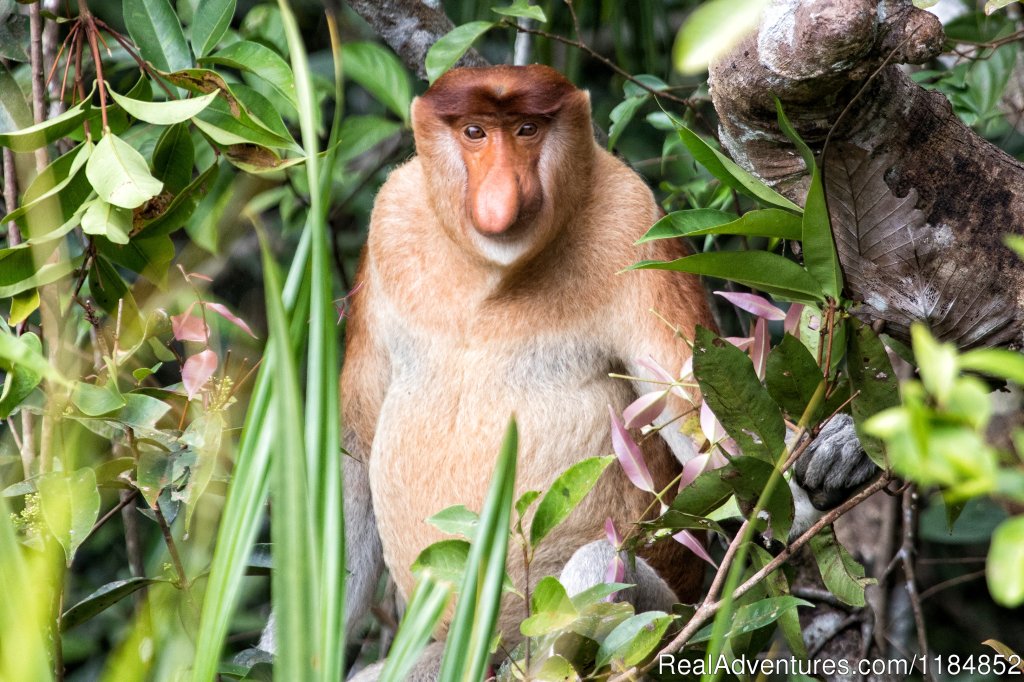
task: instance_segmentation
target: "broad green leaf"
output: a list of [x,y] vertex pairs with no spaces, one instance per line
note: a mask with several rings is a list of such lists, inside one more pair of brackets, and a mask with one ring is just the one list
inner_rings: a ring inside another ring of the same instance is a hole
[[851,411],[862,447],[877,465],[884,468],[886,464],[884,447],[880,441],[863,430],[864,423],[872,416],[900,404],[899,384],[884,346],[872,329],[855,318],[850,318],[853,333],[848,335],[847,369],[854,396],[851,405]]
[[21,206],[3,218],[2,222],[17,221],[22,228],[24,237],[38,240],[46,237],[46,232],[52,232],[55,225],[60,225],[73,216],[92,191],[86,177],[81,173],[94,147],[88,140],[52,162],[35,177],[23,194]]
[[435,579],[451,583],[456,586],[461,584],[465,573],[466,563],[470,550],[470,544],[467,540],[450,539],[433,543],[422,550],[410,568],[413,574],[419,578],[428,571]]
[[1006,608],[1015,608],[1024,603],[1024,516],[1016,516],[1000,524],[993,534],[986,564],[986,575],[990,592],[995,601]]
[[223,415],[217,411],[209,410],[204,414],[198,417],[192,422],[179,439],[181,443],[189,447],[195,454],[195,463],[190,469],[190,476],[186,488],[180,495],[186,506],[185,524],[187,529],[192,529],[192,520],[197,503],[211,480],[215,468],[225,426]]
[[712,234],[723,234],[753,236],[797,240],[801,239],[801,217],[791,212],[773,208],[750,211],[738,217],[733,213],[711,209],[692,209],[673,212],[656,222],[637,243],[666,238],[702,236]]
[[295,79],[291,68],[285,60],[272,49],[259,43],[243,40],[231,44],[211,55],[203,57],[199,60],[202,65],[212,64],[226,66],[251,73],[264,80],[293,107],[298,107]]
[[582,610],[600,602],[604,602],[607,597],[617,592],[634,587],[630,584],[609,582],[610,583],[600,583],[570,597],[573,606],[578,610]]
[[691,483],[681,490],[672,503],[671,510],[694,517],[704,517],[724,504],[733,494],[733,488],[724,480],[722,470],[730,465],[722,468],[703,472],[696,477]]
[[295,141],[282,137],[272,132],[265,127],[250,123],[232,114],[228,104],[222,99],[217,99],[196,117],[192,121],[202,132],[219,145],[255,144],[265,147],[295,149]]
[[600,668],[617,659],[626,667],[638,664],[660,643],[661,639],[674,617],[660,611],[651,611],[633,616],[617,626],[601,644],[596,657],[595,666]]
[[395,114],[407,125],[409,124],[410,108],[412,97],[412,88],[407,71],[395,54],[388,49],[375,43],[363,42],[349,42],[342,45],[341,50],[345,76],[360,85]]
[[804,303],[814,303],[823,299],[820,286],[806,271],[794,262],[773,253],[758,251],[730,251],[701,253],[666,262],[644,261],[634,265],[629,269],[657,269],[684,272],[720,278],[736,282],[771,295],[776,298]]
[[858,608],[865,605],[864,589],[877,581],[872,578],[865,578],[865,570],[838,541],[831,527],[826,527],[812,538],[810,544],[826,587],[837,598],[844,603]]
[[53,380],[63,381],[57,371],[42,354],[41,345],[38,338],[33,334],[27,334],[20,336],[15,336],[10,333],[0,331],[0,366],[7,371],[20,368],[30,373]]
[[[754,631],[771,624],[780,618],[786,611],[801,606],[814,607],[812,603],[792,596],[768,597],[767,598],[739,607],[733,615],[728,631],[725,637],[730,638]],[[699,631],[690,639],[688,643],[698,643],[711,640],[712,627],[708,626]]]
[[183,227],[189,220],[206,191],[214,182],[219,169],[218,165],[211,165],[208,169],[194,179],[176,195],[160,214],[142,222],[138,229],[137,237],[146,238],[152,238],[171,233]]
[[[41,341],[34,333],[26,332],[17,338],[0,332],[0,367],[4,367],[6,374],[0,396],[0,419],[6,419],[22,403],[41,381],[42,375],[38,370],[39,364],[47,362],[43,359]],[[22,348],[16,350],[25,353],[33,358],[31,362],[12,362],[12,358],[4,353],[4,348],[12,345],[11,339]]]
[[[798,613],[796,608],[784,609],[777,622],[778,626],[793,654],[801,660],[805,660],[808,656]],[[770,597],[782,597],[790,595],[789,581],[784,571],[779,570],[767,575],[763,583]],[[752,568],[760,570],[770,563],[773,558],[771,554],[764,549],[752,543],[750,547]]]
[[174,245],[168,236],[158,236],[147,238],[137,236],[126,245],[117,245],[101,237],[96,238],[95,244],[100,253],[106,256],[112,261],[142,275],[159,286],[163,286],[168,267],[175,254]]
[[911,328],[911,338],[915,358],[917,362],[922,382],[927,390],[943,405],[950,397],[955,384],[958,370],[958,358],[955,346],[937,341],[923,323],[914,323]]
[[64,549],[67,565],[70,566],[78,548],[88,535],[98,517],[100,506],[100,497],[97,489],[95,473],[91,468],[84,468],[70,473],[56,472],[40,476],[37,482],[40,505],[44,519],[51,532]]
[[430,48],[425,59],[425,67],[429,83],[433,82],[457,63],[479,37],[495,26],[495,22],[475,21],[458,26],[434,43]]
[[14,296],[11,300],[10,313],[8,319],[8,325],[13,326],[17,326],[26,320],[33,312],[39,308],[40,302],[39,291],[34,289]]
[[532,678],[538,682],[579,682],[581,678],[570,662],[561,655],[555,654],[545,659],[539,669],[535,672],[531,672]]
[[537,584],[531,597],[531,615],[522,622],[520,628],[522,634],[528,637],[538,637],[565,628],[580,615],[570,599],[565,589],[557,579],[551,576],[545,576]]
[[158,421],[171,409],[170,405],[163,401],[148,395],[140,393],[125,393],[124,397],[126,404],[114,417],[117,421],[137,429],[155,429]]
[[559,524],[564,521],[594,486],[606,468],[616,458],[613,456],[589,458],[575,464],[560,475],[553,483],[540,502],[532,522],[530,532],[530,543],[534,548]]
[[638,96],[628,97],[621,102],[610,112],[609,116],[611,123],[609,128],[608,139],[606,148],[613,151],[619,138],[636,114],[649,99],[648,94]]
[[233,197],[235,174],[229,171],[228,162],[222,161],[214,166],[219,169],[216,178],[185,225],[185,231],[194,244],[216,255],[218,247],[219,227],[223,216]]
[[778,407],[758,379],[748,355],[706,328],[698,326],[693,349],[693,369],[705,400],[728,433],[734,438],[745,454],[759,457],[770,462],[777,461],[785,448],[785,424]]
[[768,0],[747,0],[737,3],[732,0],[710,0],[699,5],[688,17],[679,31],[673,48],[672,59],[675,68],[685,74],[695,74],[705,70],[714,59],[727,53],[743,38],[757,28],[762,12]]
[[510,6],[504,7],[492,8],[492,11],[501,15],[531,19],[535,20],[540,23],[546,23],[547,19],[545,14],[541,7],[529,4],[529,0],[515,0]]
[[162,71],[175,71],[192,67],[192,55],[178,19],[168,0],[123,0],[122,10],[124,22],[133,41],[138,48],[143,58]]
[[213,91],[207,94],[192,98],[155,102],[143,101],[129,98],[108,89],[108,93],[128,114],[137,119],[151,124],[167,126],[185,122],[197,115],[207,107],[218,96],[218,91]]
[[479,516],[463,505],[456,505],[443,510],[426,519],[428,523],[432,524],[446,534],[455,535],[460,535],[466,538],[472,537],[479,521]]
[[532,505],[541,495],[540,491],[531,490],[523,493],[516,501],[514,507],[516,512],[519,517],[523,517]]
[[1017,254],[1019,258],[1024,259],[1024,236],[1018,235],[1005,235],[1004,240],[1005,244]]
[[0,133],[0,146],[10,148],[16,152],[28,152],[44,146],[67,135],[78,128],[91,112],[91,92],[90,96],[60,115],[37,124],[16,130]]
[[99,306],[109,314],[116,314],[119,300],[130,296],[129,289],[121,276],[106,257],[98,255],[93,260],[88,279],[89,293]]
[[781,343],[772,350],[767,361],[765,382],[767,390],[776,403],[785,410],[795,422],[800,419],[824,378],[814,358],[803,344],[793,336],[786,332]]
[[201,58],[213,50],[228,29],[236,7],[236,0],[203,0],[197,7],[194,19],[191,25],[191,40],[193,49],[196,55]]
[[132,228],[132,211],[106,202],[98,197],[89,202],[85,212],[82,217],[81,226],[84,233],[92,235],[101,235],[106,237],[113,243],[123,245],[129,243],[129,233]]
[[152,578],[134,577],[128,579],[115,581],[104,585],[68,609],[62,614],[60,622],[61,632],[66,631],[90,619],[139,590],[152,585],[171,582],[169,580]]
[[150,174],[146,161],[138,151],[112,133],[108,133],[102,137],[86,164],[86,172],[88,179],[103,201],[121,207],[131,209],[138,207],[161,192],[164,185]]
[[164,183],[164,187],[167,191],[177,194],[191,182],[195,155],[194,144],[187,124],[182,123],[169,127],[163,132],[158,140],[153,153],[153,173],[156,178]]
[[0,70],[0,132],[9,132],[28,127],[33,124],[33,116],[27,99],[6,65],[1,65]]
[[343,163],[353,159],[371,149],[379,143],[401,132],[401,124],[378,116],[346,116],[343,121],[339,135],[341,142],[341,146],[338,151],[338,160]]
[[261,92],[242,83],[233,83],[231,87],[231,93],[241,106],[240,119],[247,124],[267,131],[288,143],[289,148],[299,149],[283,119],[281,113],[282,106],[271,101]]
[[[71,260],[61,260],[43,265],[34,271],[34,273],[27,277],[9,284],[0,284],[0,298],[8,298],[29,290],[55,282],[63,278],[79,267],[84,259],[83,255]],[[11,262],[5,259],[0,262],[0,280],[6,280],[4,269]],[[2,350],[0,350],[0,357],[2,357]]]
[[697,135],[685,127],[678,127],[678,133],[682,141],[696,161],[706,168],[710,173],[731,188],[754,199],[759,202],[768,206],[802,213],[801,208],[769,187],[760,180],[740,167],[721,153],[713,148]]
[[79,411],[88,416],[96,416],[107,415],[126,406],[126,401],[113,383],[109,383],[102,387],[84,382],[77,382],[72,397],[72,402]]
[[1024,354],[1009,350],[985,348],[968,351],[959,357],[959,365],[961,369],[979,372],[1011,381],[1024,387]]
[[762,508],[770,514],[770,525],[775,539],[785,542],[788,537],[795,513],[791,489],[779,475],[775,474],[773,465],[755,457],[743,456],[734,459],[719,470],[722,480],[731,487],[739,501],[752,506],[763,498]]

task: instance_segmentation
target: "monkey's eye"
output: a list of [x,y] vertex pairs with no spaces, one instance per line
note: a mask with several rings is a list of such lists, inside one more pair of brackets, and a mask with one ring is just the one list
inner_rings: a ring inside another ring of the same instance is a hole
[[538,127],[536,124],[528,122],[523,124],[519,129],[517,133],[518,136],[529,137],[536,135],[538,131]]
[[486,137],[486,132],[479,126],[471,125],[464,128],[464,135],[471,140],[478,140]]

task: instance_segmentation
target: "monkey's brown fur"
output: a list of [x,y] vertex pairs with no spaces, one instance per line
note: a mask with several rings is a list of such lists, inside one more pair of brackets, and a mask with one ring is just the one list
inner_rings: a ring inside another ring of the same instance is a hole
[[[649,311],[654,309],[690,339],[697,324],[714,325],[702,290],[695,276],[653,271],[618,272],[637,260],[680,258],[682,248],[663,240],[634,247],[634,243],[660,216],[659,206],[640,177],[593,142],[588,95],[545,66],[456,70],[443,77],[412,106],[418,155],[392,173],[377,198],[348,323],[342,394],[347,444],[353,456],[367,463],[374,509],[388,568],[405,598],[414,586],[409,568],[423,548],[445,536],[423,520],[451,504],[481,507],[507,420],[515,413],[521,434],[516,492],[547,489],[558,474],[582,458],[612,453],[607,405],[619,412],[637,393],[654,387],[608,378],[608,372],[627,370],[635,359],[649,355],[676,372],[690,353],[685,341]],[[609,515],[622,527],[640,518],[652,501],[613,464],[578,509],[541,544],[530,570],[531,581],[557,573],[577,548],[603,536],[602,524]],[[703,571],[698,559],[672,541],[662,543],[647,557],[685,602],[697,599]],[[466,195],[498,186],[514,202],[529,199],[531,182],[541,190],[539,207],[512,206],[513,220],[501,234],[482,235]],[[681,466],[662,437],[650,437],[643,444],[646,461],[659,488],[676,476]],[[491,160],[480,161],[464,132],[473,123],[487,130]],[[523,609],[504,608],[500,628],[515,641]],[[511,548],[508,571],[520,590],[525,579],[521,555]],[[522,140],[523,120],[541,127],[540,140]]]

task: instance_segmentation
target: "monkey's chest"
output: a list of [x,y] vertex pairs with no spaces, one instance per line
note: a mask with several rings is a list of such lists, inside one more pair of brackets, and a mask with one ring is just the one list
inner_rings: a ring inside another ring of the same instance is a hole
[[423,520],[444,508],[458,504],[480,511],[508,419],[515,415],[519,431],[518,491],[547,489],[558,474],[578,460],[611,452],[607,406],[623,407],[631,392],[626,382],[609,378],[607,373],[617,370],[607,349],[584,339],[524,339],[520,336],[469,346],[434,337],[391,349],[392,375],[375,433],[370,469],[372,491],[388,564],[400,582],[421,549],[443,536]]

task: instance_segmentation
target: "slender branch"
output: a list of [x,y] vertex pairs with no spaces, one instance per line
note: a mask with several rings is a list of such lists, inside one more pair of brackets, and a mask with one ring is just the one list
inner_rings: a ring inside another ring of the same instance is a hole
[[84,22],[86,32],[96,71],[100,97],[100,104],[102,124],[104,132],[109,130],[107,111],[107,101],[106,88],[102,65],[102,59],[97,42],[98,29],[91,12],[88,8],[86,0],[78,0],[79,16],[79,22]]
[[[903,539],[901,548],[898,555],[902,564],[904,575],[906,580],[905,586],[913,613],[920,652],[923,657],[927,657],[929,651],[926,630],[920,596],[917,589],[916,571],[914,563],[916,527],[917,521],[916,486],[910,486],[904,491],[902,502]],[[934,682],[934,676],[929,666],[923,666],[923,675],[925,679]]]
[[184,589],[188,589],[189,585],[186,572],[168,523],[160,508],[158,501],[153,506],[153,510],[168,550],[171,557],[172,563],[178,576],[178,585]]
[[118,503],[99,519],[93,526],[83,541],[83,544],[89,540],[93,535],[115,515],[123,509],[127,505],[133,501],[138,494],[138,490],[132,490],[121,497]]

